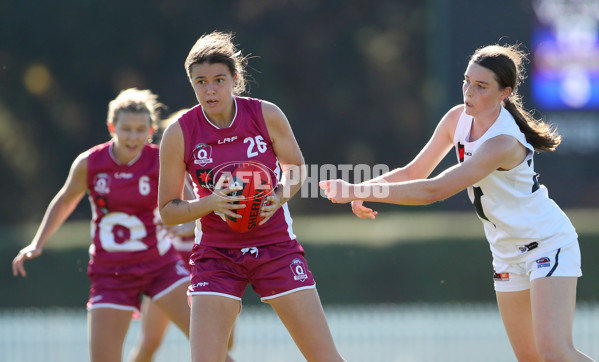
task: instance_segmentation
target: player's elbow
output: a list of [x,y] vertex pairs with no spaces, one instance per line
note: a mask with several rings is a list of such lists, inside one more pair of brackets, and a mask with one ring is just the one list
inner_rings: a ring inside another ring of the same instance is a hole
[[422,202],[423,205],[429,205],[441,201],[445,199],[449,196],[444,188],[439,185],[435,183],[430,183],[423,189]]
[[172,209],[172,202],[176,201],[177,200],[173,200],[168,202],[164,205],[160,207],[159,208],[159,212],[162,223],[168,226],[177,225],[180,223],[175,216]]
[[434,194],[430,193],[425,193],[421,199],[419,204],[422,205],[429,205],[441,200]]
[[178,225],[180,224],[172,220],[167,218],[165,220],[165,218],[161,216],[162,220],[162,223],[167,226],[173,226]]

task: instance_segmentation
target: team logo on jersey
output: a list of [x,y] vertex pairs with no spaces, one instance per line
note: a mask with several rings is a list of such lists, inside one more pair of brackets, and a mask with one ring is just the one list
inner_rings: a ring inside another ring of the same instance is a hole
[[131,230],[127,227],[126,226],[117,224],[113,226],[112,231],[114,239],[115,244],[122,244],[132,239]]
[[108,212],[108,202],[106,197],[99,195],[97,197],[96,195],[95,202],[96,206],[103,212],[101,213],[107,214]]
[[509,273],[507,272],[498,273],[494,271],[493,275],[493,279],[496,281],[509,281]]
[[193,152],[194,162],[202,167],[214,161],[211,157],[212,151],[212,146],[208,145],[204,143],[201,143],[196,145]]
[[212,171],[212,169],[197,169],[196,172],[195,170],[198,183],[202,188],[212,190],[214,189],[214,179]]
[[522,254],[523,253],[524,253],[534,249],[538,247],[538,242],[533,242],[523,246],[519,246],[518,248]]
[[110,187],[111,179],[109,175],[105,173],[98,173],[94,178],[94,189],[97,193],[102,194],[108,194],[110,191]]
[[466,152],[465,150],[465,146],[459,142],[458,141],[457,148],[458,155],[459,161],[460,163],[464,162],[466,156],[470,157],[473,154],[470,152]]
[[549,267],[551,266],[551,262],[550,258],[546,257],[543,257],[536,260],[537,268]]
[[127,172],[116,172],[114,175],[115,179],[129,179],[133,178],[133,173]]
[[299,259],[295,258],[290,265],[291,270],[294,275],[294,280],[298,280],[302,282],[304,282],[308,277],[304,263]]
[[229,138],[229,137],[222,139],[218,140],[218,144],[222,144],[230,142],[233,142],[238,139],[238,136],[234,136]]
[[457,147],[458,153],[459,162],[464,162],[464,145],[459,142],[458,143]]

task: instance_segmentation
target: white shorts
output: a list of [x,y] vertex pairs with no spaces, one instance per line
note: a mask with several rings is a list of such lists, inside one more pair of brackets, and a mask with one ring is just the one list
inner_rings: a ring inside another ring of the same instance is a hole
[[506,264],[493,261],[494,272],[493,274],[495,292],[512,292],[530,289],[531,282],[536,278],[557,276],[560,277],[578,277],[582,276],[581,267],[581,257],[578,242],[575,242],[565,247],[545,252],[537,252],[532,254],[523,262],[516,264]]

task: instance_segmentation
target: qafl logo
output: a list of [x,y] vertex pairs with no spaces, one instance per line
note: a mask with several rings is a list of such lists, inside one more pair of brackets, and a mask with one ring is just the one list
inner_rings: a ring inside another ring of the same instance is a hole
[[110,193],[110,187],[111,179],[109,175],[105,173],[98,173],[94,178],[94,189],[97,193],[102,194],[106,194]]
[[202,167],[208,164],[213,162],[212,155],[212,146],[208,145],[204,143],[201,143],[196,145],[193,152],[194,162]]
[[298,280],[302,282],[304,282],[308,277],[304,263],[300,260],[300,259],[296,258],[291,262],[290,266],[291,270],[294,275],[294,280]]

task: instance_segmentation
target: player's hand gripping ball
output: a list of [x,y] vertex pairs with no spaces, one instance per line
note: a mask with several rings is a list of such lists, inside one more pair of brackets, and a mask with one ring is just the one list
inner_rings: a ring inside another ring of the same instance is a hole
[[259,216],[265,197],[269,195],[273,190],[271,178],[271,171],[265,166],[259,163],[253,162],[244,162],[233,171],[231,175],[231,184],[241,186],[241,190],[231,193],[230,196],[242,196],[245,198],[238,202],[246,205],[245,208],[231,210],[242,216],[239,218],[226,217],[227,223],[232,230],[242,233],[255,229],[263,218]]

